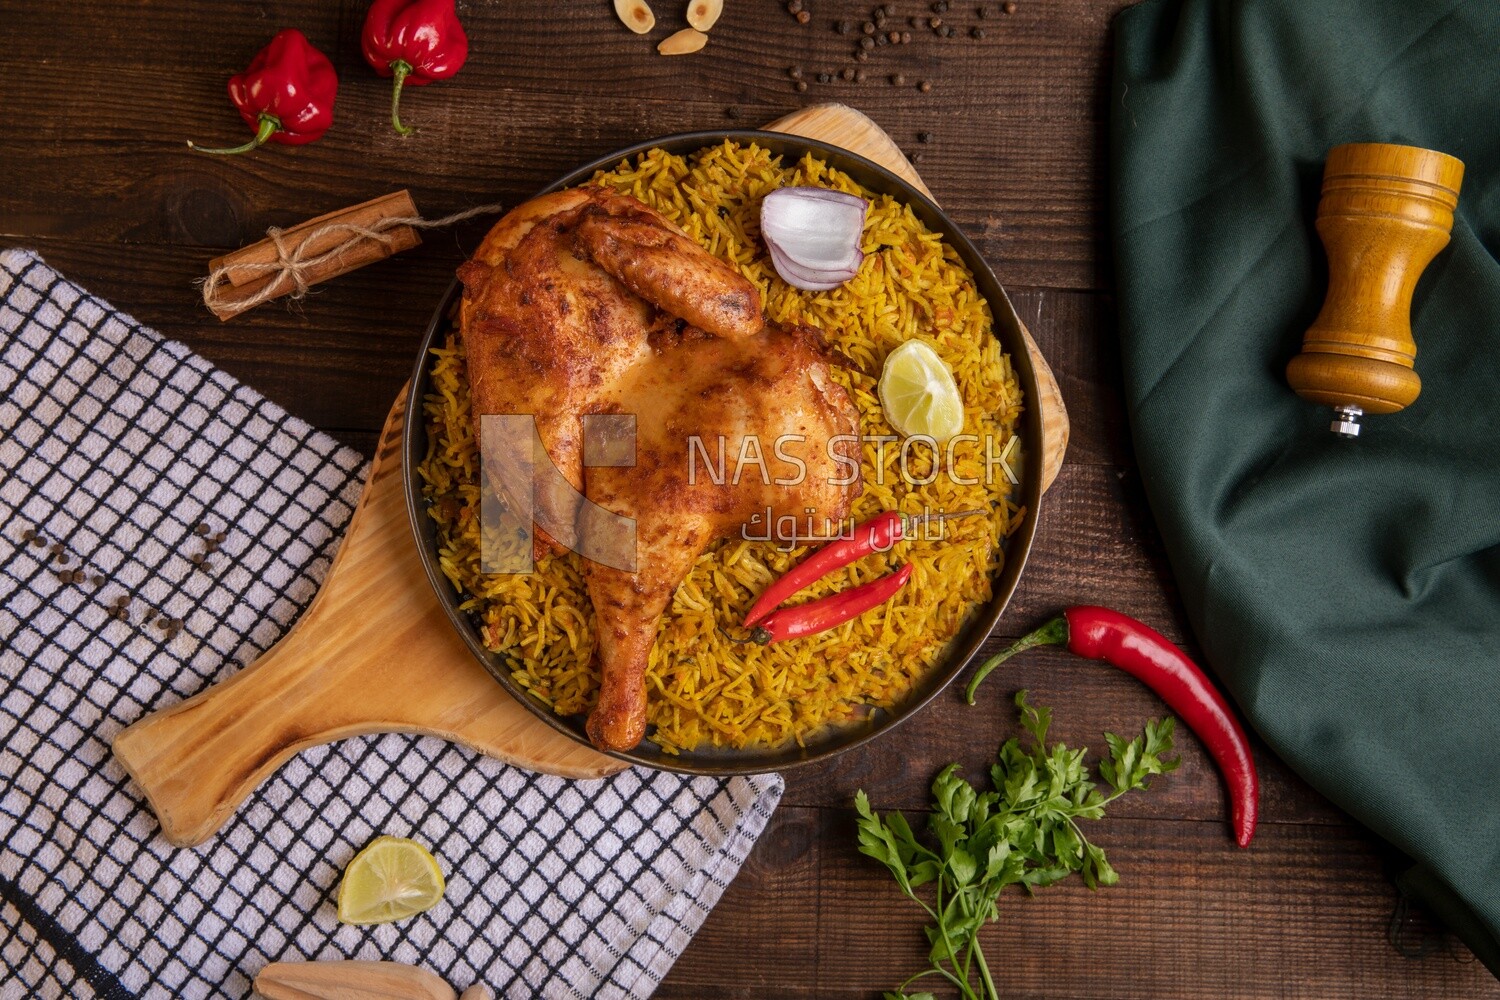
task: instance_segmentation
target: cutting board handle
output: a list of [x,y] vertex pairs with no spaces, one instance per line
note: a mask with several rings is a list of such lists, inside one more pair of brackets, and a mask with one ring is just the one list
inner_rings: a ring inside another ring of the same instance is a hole
[[210,837],[261,782],[301,749],[348,737],[396,730],[435,735],[532,770],[578,778],[600,777],[622,769],[624,764],[569,739],[539,721],[492,678],[463,645],[428,585],[408,525],[400,471],[401,429],[408,395],[404,389],[388,417],[360,502],[322,589],[295,626],[263,656],[226,680],[177,705],[148,716],[116,735],[112,750],[145,793],[169,842],[187,847]]

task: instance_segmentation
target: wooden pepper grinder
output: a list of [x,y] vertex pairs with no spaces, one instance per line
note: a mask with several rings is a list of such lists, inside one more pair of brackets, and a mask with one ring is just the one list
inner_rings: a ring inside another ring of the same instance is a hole
[[1411,301],[1417,281],[1434,256],[1448,243],[1464,169],[1462,161],[1434,150],[1382,143],[1356,143],[1334,147],[1327,158],[1316,226],[1329,260],[1329,289],[1318,318],[1305,334],[1301,353],[1289,362],[1286,373],[1289,384],[1301,397],[1335,408],[1331,431],[1350,438],[1358,436],[1363,413],[1393,413],[1412,403],[1420,394],[1421,382],[1414,369],[1416,346],[1410,326]]

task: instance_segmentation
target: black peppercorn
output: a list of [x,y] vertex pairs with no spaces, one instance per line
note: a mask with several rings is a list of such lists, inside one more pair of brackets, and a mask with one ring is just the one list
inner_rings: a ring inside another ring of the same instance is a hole
[[947,0],[935,0],[931,5],[931,9],[936,13],[945,13],[948,11],[949,7]]
[[841,72],[842,79],[848,82],[852,82],[856,73],[852,67],[845,67]]
[[924,144],[932,142],[933,134],[929,131],[923,131],[918,133],[917,137],[919,142]]
[[903,44],[908,44],[912,42],[913,38],[911,31],[904,31],[902,34],[901,40]]
[[844,19],[837,22],[836,29],[839,34],[844,35],[850,34],[853,30],[853,24],[849,19]]
[[193,529],[194,534],[201,536],[207,535],[209,531],[209,528],[207,524],[203,522],[198,522]]
[[990,8],[986,5],[982,5],[977,8],[976,14],[980,19],[984,19],[990,17]]
[[893,86],[899,86],[904,85],[905,81],[904,75],[900,73],[891,74],[890,81]]
[[876,27],[873,22],[865,22],[862,26],[862,33],[868,36],[871,36],[875,33]]
[[804,74],[803,68],[799,65],[794,65],[787,70],[788,74],[793,80],[801,79]]
[[807,92],[808,84],[804,81],[798,80],[794,85],[794,89],[799,93]]
[[922,80],[918,85],[919,92],[926,93],[931,92],[933,84],[927,80]]
[[864,70],[860,69],[855,72],[855,76],[854,78],[856,83],[863,83],[866,78],[866,74]]
[[955,33],[955,29],[950,25],[946,25],[941,29],[940,33],[942,37],[949,38],[953,37]]
[[831,82],[832,78],[831,74],[826,72],[818,73],[817,80],[820,84],[827,84]]
[[888,44],[889,40],[886,35],[883,34],[875,37],[876,45],[882,46]]
[[1003,12],[1008,15],[1016,13],[1017,5],[1013,0],[1008,0],[1002,7]]
[[787,11],[794,15],[801,13],[804,6],[802,0],[789,0],[786,6]]
[[982,40],[985,36],[985,32],[983,28],[976,26],[971,31],[972,37],[977,40]]
[[804,10],[796,14],[796,19],[798,23],[804,25],[809,23],[811,19],[811,15],[808,11]]
[[30,538],[30,542],[33,547],[42,548],[46,545],[45,539],[39,535]]
[[873,38],[867,36],[860,40],[860,48],[866,51],[872,50],[876,45]]
[[854,57],[858,63],[866,63],[869,58],[869,53],[862,49],[855,52]]
[[942,17],[934,16],[928,19],[928,23],[929,27],[935,30],[941,28],[943,24]]

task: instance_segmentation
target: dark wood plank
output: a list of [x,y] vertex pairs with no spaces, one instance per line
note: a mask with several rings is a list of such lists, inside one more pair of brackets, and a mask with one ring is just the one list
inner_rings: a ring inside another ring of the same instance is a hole
[[[856,14],[858,5],[830,6],[804,29],[771,4],[731,4],[703,57],[673,60],[656,56],[650,42],[627,33],[600,0],[542,5],[472,5],[465,12],[474,51],[463,73],[442,85],[413,92],[406,107],[421,133],[405,141],[385,127],[389,86],[364,65],[352,41],[358,3],[342,16],[329,4],[307,18],[294,3],[266,4],[264,18],[213,17],[200,31],[181,32],[193,2],[141,7],[125,29],[117,24],[90,43],[89,60],[70,59],[72,7],[45,6],[19,22],[13,43],[34,55],[0,76],[0,106],[25,108],[18,125],[0,136],[0,161],[26,164],[0,192],[1,233],[62,238],[235,247],[259,235],[268,224],[287,224],[398,186],[411,186],[423,211],[439,214],[493,198],[520,199],[578,163],[650,136],[725,124],[754,125],[816,100],[842,100],[865,109],[912,151],[919,131],[933,134],[920,166],[930,185],[994,263],[1004,280],[1057,288],[1101,285],[1101,130],[1106,16],[1119,4],[1029,0],[1016,16],[989,19],[986,40],[942,39],[919,29],[912,45],[878,49],[864,84],[816,84],[802,96],[793,92],[785,70],[795,63],[811,74],[851,64],[852,40],[831,30],[835,14]],[[183,141],[237,141],[244,129],[223,94],[224,81],[280,24],[296,23],[333,58],[341,76],[337,123],[321,142],[301,148],[276,147],[229,160],[192,154]],[[949,15],[965,27],[979,23],[967,4]],[[59,88],[51,68],[63,62],[74,76]],[[930,95],[916,92],[918,78],[934,82]],[[887,82],[899,70],[909,81],[899,88]]]
[[[1396,895],[1381,875],[1382,853],[1365,835],[1349,827],[1272,826],[1250,851],[1237,851],[1212,824],[1110,817],[1088,828],[1122,874],[1120,885],[1095,893],[1072,881],[1042,891],[1031,899],[1016,891],[1003,898],[1000,918],[981,938],[1002,997],[1183,999],[1414,998],[1500,995],[1500,986],[1451,939],[1438,934],[1438,950],[1419,962],[1402,958],[1385,937]],[[834,996],[873,996],[925,966],[921,911],[903,897],[885,869],[855,851],[851,812],[782,807],[749,862],[671,973],[658,996],[744,995],[775,996],[784,988]],[[804,979],[806,941],[815,936],[819,946],[816,983]],[[779,835],[809,845],[783,864]]]

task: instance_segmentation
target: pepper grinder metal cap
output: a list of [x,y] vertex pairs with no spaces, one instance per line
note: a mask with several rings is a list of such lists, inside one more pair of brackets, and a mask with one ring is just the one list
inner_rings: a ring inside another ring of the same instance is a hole
[[1395,412],[1412,403],[1420,393],[1421,381],[1414,369],[1416,348],[1410,325],[1411,299],[1419,277],[1438,252],[1448,243],[1464,170],[1463,162],[1447,154],[1416,147],[1378,143],[1359,143],[1336,146],[1328,155],[1315,225],[1328,256],[1329,287],[1322,309],[1304,337],[1302,351],[1286,366],[1287,381],[1301,397],[1335,408],[1330,430],[1350,439],[1359,435],[1361,416]]

